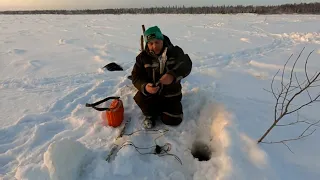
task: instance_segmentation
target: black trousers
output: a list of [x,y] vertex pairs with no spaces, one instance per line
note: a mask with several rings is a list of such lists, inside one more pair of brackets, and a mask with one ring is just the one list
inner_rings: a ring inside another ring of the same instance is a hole
[[175,126],[180,124],[182,122],[183,118],[183,110],[181,102],[182,96],[182,94],[172,97],[165,97],[158,95],[153,95],[147,96],[143,95],[139,90],[134,97],[134,99],[136,103],[140,108],[142,112],[145,116],[160,116],[161,119],[164,124],[169,125]]

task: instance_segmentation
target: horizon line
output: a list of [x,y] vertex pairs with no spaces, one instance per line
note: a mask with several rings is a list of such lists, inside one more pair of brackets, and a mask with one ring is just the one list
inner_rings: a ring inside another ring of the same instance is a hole
[[177,5],[161,6],[143,7],[135,7],[111,8],[101,8],[79,9],[75,8],[67,9],[32,9],[26,10],[28,9],[7,10],[0,10],[0,12],[15,11],[74,11],[93,10],[103,10],[122,9],[141,9],[160,8],[166,8],[170,7],[175,8],[173,7],[182,8],[189,8],[194,7],[192,8],[211,7],[215,7],[232,6],[236,7],[237,6],[250,7],[248,6],[259,7],[275,6],[290,5],[311,4],[320,4],[320,2],[301,2],[299,3],[291,3],[273,4],[257,5],[249,4],[243,5],[239,4],[227,5],[226,4],[222,5],[213,5],[195,6]]

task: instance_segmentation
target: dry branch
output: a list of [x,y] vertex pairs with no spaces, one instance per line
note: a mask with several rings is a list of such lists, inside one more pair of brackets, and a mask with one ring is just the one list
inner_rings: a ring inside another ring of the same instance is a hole
[[[316,102],[320,102],[320,91],[316,96],[312,96],[309,90],[315,87],[319,87],[319,85],[314,84],[320,81],[320,72],[317,72],[310,78],[308,74],[307,65],[310,57],[313,51],[309,53],[305,61],[304,67],[305,81],[299,81],[296,73],[295,72],[296,65],[301,56],[304,49],[304,47],[294,62],[292,67],[290,71],[290,77],[288,83],[284,83],[284,78],[286,70],[288,63],[293,55],[290,56],[284,65],[282,71],[280,84],[281,88],[276,91],[274,85],[275,81],[275,77],[279,74],[280,70],[273,76],[271,83],[271,91],[267,91],[272,94],[276,101],[274,108],[274,119],[273,123],[262,136],[258,141],[258,143],[264,143],[268,144],[277,143],[281,143],[288,147],[288,148],[292,153],[292,151],[286,143],[286,142],[300,139],[305,138],[311,135],[315,132],[315,128],[311,133],[306,133],[311,127],[315,126],[320,127],[316,124],[319,124],[320,120],[314,123],[312,123],[306,120],[299,120],[299,114],[296,122],[285,124],[278,124],[281,119],[286,116],[298,111]],[[302,123],[310,125],[301,133],[301,135],[296,138],[289,139],[285,140],[270,142],[263,142],[264,138],[269,134],[274,127],[279,126],[287,126],[299,124],[299,123]],[[302,93],[307,93],[308,97],[308,101],[302,104],[293,107],[293,101],[304,94]]]

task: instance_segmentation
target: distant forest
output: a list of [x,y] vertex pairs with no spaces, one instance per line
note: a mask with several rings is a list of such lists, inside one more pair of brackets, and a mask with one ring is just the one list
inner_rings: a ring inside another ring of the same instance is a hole
[[81,10],[32,10],[6,11],[0,11],[0,14],[233,14],[244,13],[267,14],[320,14],[320,3],[302,3],[298,4],[294,3],[294,4],[271,5],[265,6],[252,6],[254,5],[246,6],[239,5],[233,6],[212,6],[196,7],[174,6],[163,7],[141,8],[129,8],[107,9],[99,9],[91,10],[87,9]]

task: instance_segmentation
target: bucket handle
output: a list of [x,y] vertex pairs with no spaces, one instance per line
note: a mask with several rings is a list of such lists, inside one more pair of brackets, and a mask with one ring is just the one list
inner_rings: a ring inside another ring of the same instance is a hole
[[98,111],[109,111],[110,109],[114,109],[112,108],[103,108],[95,107],[98,105],[109,100],[114,99],[120,99],[120,97],[114,96],[110,97],[108,97],[99,101],[98,101],[94,103],[93,103],[89,104],[91,103],[86,103],[86,107],[91,107]]

